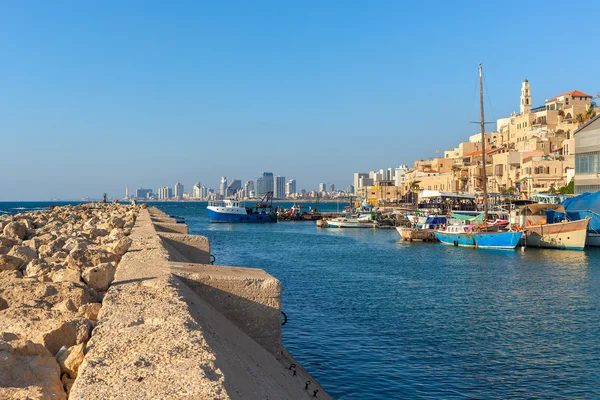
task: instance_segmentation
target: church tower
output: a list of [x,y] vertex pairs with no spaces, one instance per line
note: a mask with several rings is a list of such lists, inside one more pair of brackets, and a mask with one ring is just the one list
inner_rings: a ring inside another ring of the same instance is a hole
[[520,105],[520,113],[523,114],[529,114],[532,107],[531,100],[530,85],[528,80],[527,79],[523,81],[522,86],[520,100],[521,100]]

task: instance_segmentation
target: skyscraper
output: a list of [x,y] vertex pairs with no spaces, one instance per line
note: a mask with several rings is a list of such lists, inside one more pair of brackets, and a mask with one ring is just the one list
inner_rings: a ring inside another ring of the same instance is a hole
[[226,196],[227,194],[227,177],[221,177],[220,187],[219,190],[219,194],[222,196]]
[[197,182],[193,187],[192,196],[195,199],[200,199],[202,198],[201,189],[201,182]]
[[237,179],[233,179],[229,185],[227,186],[226,193],[227,196],[234,196],[240,191],[242,187],[241,184],[241,180]]
[[274,179],[274,198],[279,199],[284,199],[285,197],[285,185],[286,181],[284,176],[276,176]]
[[145,199],[152,196],[152,189],[148,189],[138,188],[136,191],[136,195],[135,197],[139,199]]
[[174,187],[174,195],[175,199],[180,200],[183,198],[184,188],[184,186],[180,183],[176,183]]
[[128,184],[127,186],[126,184],[125,199],[126,200],[130,199],[129,198]]
[[252,197],[254,190],[254,181],[247,181],[244,185],[244,192],[245,196],[249,198]]
[[288,197],[296,193],[296,183],[295,179],[290,179],[286,184],[286,188],[285,193],[286,197]]
[[256,193],[257,197],[262,197],[269,192],[273,192],[274,188],[274,178],[273,173],[269,172],[262,172],[260,177],[257,180],[256,189]]
[[326,192],[327,190],[326,184],[324,183],[319,183],[319,187],[318,191],[321,192]]
[[329,187],[329,192],[331,193],[335,192],[335,186],[334,184],[330,184]]

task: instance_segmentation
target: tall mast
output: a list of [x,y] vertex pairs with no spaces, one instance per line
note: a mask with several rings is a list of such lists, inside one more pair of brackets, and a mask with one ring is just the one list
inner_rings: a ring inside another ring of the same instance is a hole
[[484,222],[486,222],[488,217],[487,187],[486,159],[485,134],[484,104],[483,99],[483,92],[482,69],[482,64],[479,64],[479,72],[480,94],[480,106],[481,130],[482,152],[483,176],[483,188],[484,210]]

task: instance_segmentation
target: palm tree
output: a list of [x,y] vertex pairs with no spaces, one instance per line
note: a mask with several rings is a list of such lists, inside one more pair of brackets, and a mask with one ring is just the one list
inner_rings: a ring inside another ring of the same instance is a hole
[[411,198],[411,202],[413,199],[413,193],[417,192],[420,190],[420,186],[419,185],[421,181],[412,181],[409,187],[409,193]]

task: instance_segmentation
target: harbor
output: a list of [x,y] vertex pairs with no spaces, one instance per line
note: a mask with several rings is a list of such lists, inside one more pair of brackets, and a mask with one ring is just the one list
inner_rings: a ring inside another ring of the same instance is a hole
[[[589,306],[600,302],[600,251],[590,248],[583,251],[563,251],[531,248],[524,251],[475,250],[428,243],[404,242],[395,230],[363,229],[318,229],[315,223],[239,224],[210,224],[202,203],[165,203],[156,205],[167,213],[185,216],[191,233],[204,235],[211,240],[211,250],[218,262],[228,265],[259,265],[282,282],[282,309],[289,318],[282,330],[282,339],[285,346],[336,399],[417,398],[421,397],[454,398],[456,393],[473,398],[518,398],[525,389],[532,398],[600,397],[594,376],[600,366],[591,355],[597,351],[599,309]],[[332,203],[322,210],[335,212],[337,204]],[[274,203],[288,209],[294,203]],[[537,374],[527,373],[536,368]]]

